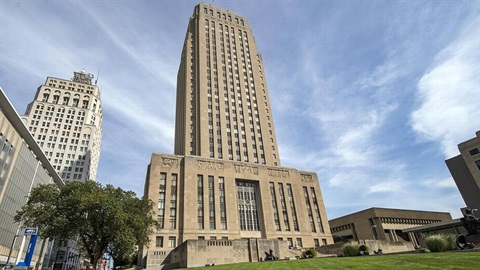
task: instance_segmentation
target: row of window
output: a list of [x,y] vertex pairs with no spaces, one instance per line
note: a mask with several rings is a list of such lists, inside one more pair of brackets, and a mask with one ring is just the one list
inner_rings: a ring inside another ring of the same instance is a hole
[[[68,82],[68,86],[72,87],[85,88],[89,90],[93,90],[95,88],[92,86],[87,86],[80,84],[78,84],[78,85],[73,82]],[[49,79],[48,83],[58,83],[60,85],[67,85],[67,82],[62,80],[57,81],[56,79]]]
[[[164,246],[164,237],[162,236],[156,236],[156,240],[155,245],[157,248],[163,248]],[[172,247],[170,248],[176,247],[176,237],[174,236],[169,236],[168,239],[168,247]]]
[[[470,150],[469,151],[470,155],[473,156],[478,155],[480,152],[478,148],[474,148]],[[475,159],[475,164],[480,171],[480,159],[476,160]]]
[[[43,93],[41,101],[43,102],[47,102],[55,104],[59,104],[67,106],[78,107],[81,103],[81,108],[84,109],[88,109],[89,107],[89,99],[85,99],[81,100],[82,102],[80,103],[80,97],[73,97],[70,103],[70,97],[66,96],[64,96],[60,104],[60,95],[53,95],[51,100],[50,98],[50,94],[48,93]],[[92,109],[95,112],[97,108],[97,104],[95,103],[94,102]],[[88,98],[88,96],[85,97]]]
[[[216,18],[226,20],[224,21],[233,22],[233,21],[237,24],[244,26],[244,20],[241,18],[234,16],[232,21],[232,16],[229,14],[225,14],[224,12],[216,11]],[[214,10],[206,7],[204,7],[204,14],[207,15],[214,16]]]
[[[158,210],[157,215],[160,229],[164,229],[165,227],[166,198],[167,173],[161,173],[160,176],[159,189]],[[170,183],[170,204],[169,225],[169,229],[176,229],[177,205],[177,190],[178,174],[171,174]]]
[[[236,104],[238,104],[241,122],[239,124],[242,129],[242,134],[245,134],[245,125],[243,121],[243,113],[240,87],[238,63],[236,61],[236,54],[232,55],[235,61],[235,72],[238,95],[237,99],[234,90],[230,50],[230,41],[228,37],[229,26],[225,26],[227,55],[229,60],[228,66],[230,82],[230,86],[232,105],[228,102],[228,93],[225,62],[223,31],[223,26],[220,24],[222,59],[224,88],[225,92],[225,108],[227,124],[227,132],[229,136],[229,143],[232,140],[230,126],[231,125],[230,108],[233,114],[234,135],[238,141],[238,135],[237,122],[235,122],[236,116]],[[258,115],[255,93],[255,88],[250,61],[247,36],[247,32],[244,32],[246,47],[243,46],[242,39],[242,31],[239,29],[240,42],[245,84],[245,89],[249,114],[251,120],[253,110],[255,111],[257,129],[253,129],[253,122],[250,120],[250,130],[252,133],[252,146],[254,150],[254,162],[258,162],[256,143],[257,136],[261,141],[261,130]],[[213,112],[212,105],[212,98],[211,87],[212,83],[210,59],[210,42],[209,44],[210,31],[208,27],[209,21],[205,20],[207,41],[206,47],[207,53],[207,75],[208,105],[209,113]],[[212,42],[213,52],[212,56],[214,61],[213,71],[214,75],[215,103],[217,113],[219,113],[218,86],[216,51],[216,45]],[[210,145],[210,157],[214,157],[213,132],[213,120],[211,115],[209,121]],[[250,76],[251,86],[251,90],[253,101],[253,109],[250,99],[249,86],[245,64],[244,51],[247,51],[247,58]],[[248,162],[248,148],[244,147],[243,153],[237,149],[236,158],[240,162],[243,154],[243,160]],[[211,21],[212,26],[211,35],[215,41],[215,22]],[[229,159],[233,160],[233,151],[230,143],[229,148]],[[261,160],[265,165],[265,156],[262,149],[260,149]],[[218,150],[218,157],[222,159],[222,149],[219,143]],[[216,124],[218,130],[220,125],[219,114],[217,114],[217,119]],[[233,53],[235,53],[235,39],[232,38]],[[234,35],[234,30],[232,27],[232,35]],[[276,148],[272,145],[273,152]],[[271,123],[267,124],[271,129]],[[273,158],[277,159],[275,153]],[[258,134],[258,136],[255,135],[255,130]],[[267,120],[271,119],[268,115]]]
[[[299,248],[303,247],[303,245],[302,238],[296,238],[294,243],[293,241],[293,238],[288,237],[286,241],[287,241],[288,245],[291,249],[293,247]],[[319,239],[318,238],[314,238],[314,243],[315,247],[319,247],[320,245]],[[327,245],[327,240],[325,239],[321,239],[322,243],[322,245]],[[284,240],[283,237],[279,237],[278,240],[282,241]]]
[[[292,247],[299,248],[303,247],[303,242],[301,237],[295,238],[295,242],[294,243],[293,238],[289,237],[286,240],[289,247],[292,248]],[[228,239],[229,240],[227,236],[222,236],[221,239],[222,241],[218,241],[212,242],[208,245],[216,246],[214,245],[231,245],[230,241],[227,241]],[[155,247],[158,248],[163,248],[164,246],[164,236],[156,236]],[[176,242],[176,237],[174,236],[169,236],[168,239],[168,243],[167,247],[171,248],[176,247],[177,243]],[[319,247],[320,243],[318,238],[314,238],[314,243],[315,247]],[[325,239],[321,239],[322,243],[322,245],[327,245],[327,240]],[[205,240],[205,236],[198,236],[198,240]],[[216,236],[210,236],[210,240],[218,240]],[[279,237],[278,240],[283,241],[284,241],[283,237]],[[222,242],[226,241],[228,242]]]
[[[205,229],[205,219],[209,225],[209,229],[214,230],[216,229],[215,193],[218,189],[218,197],[219,201],[221,229],[226,231],[227,227],[227,216],[225,196],[225,185],[223,177],[218,177],[218,188],[215,187],[216,183],[214,176],[207,176],[207,182],[204,183],[204,175],[197,175],[197,211],[198,229],[202,230]],[[292,218],[293,231],[300,231],[297,216],[295,203],[293,195],[293,188],[291,184],[285,184],[286,190],[285,192],[283,183],[277,183],[277,189],[274,182],[269,182],[276,230],[281,232],[281,227],[284,226],[284,231],[290,231],[290,218]],[[258,183],[253,181],[236,181],[238,217],[241,231],[260,231],[258,215]],[[311,228],[313,232],[324,232],[316,195],[314,187],[310,187],[310,193],[308,187],[304,186],[303,189]],[[166,207],[167,181],[167,173],[161,173],[159,186],[158,217],[161,229],[165,228],[164,223]],[[176,229],[176,216],[177,174],[171,174],[170,211],[170,229]],[[283,226],[280,222],[276,192],[278,191],[283,218]],[[205,217],[204,212],[206,206],[209,214]],[[207,194],[203,189],[207,183]],[[211,236],[210,240],[215,240],[217,236]],[[199,239],[205,239],[202,235]],[[288,208],[290,208],[290,213],[288,213]],[[204,204],[208,201],[208,205]]]
[[[324,232],[320,212],[314,187],[310,187],[310,196],[309,196],[308,192],[308,188],[304,185],[303,190],[305,199],[307,207],[307,212],[312,232],[317,232],[317,227],[318,225],[319,232]],[[280,200],[281,213],[283,220],[284,231],[290,231],[290,225],[289,218],[284,190],[283,183],[278,183],[278,196]],[[274,182],[269,182],[270,192],[272,202],[273,210],[273,216],[275,227],[277,231],[281,231],[280,213],[278,209],[277,196]],[[288,202],[290,209],[293,227],[294,231],[299,231],[299,227],[298,223],[296,210],[295,203],[293,196],[293,189],[291,185],[287,183],[286,186],[287,190]],[[316,214],[314,219],[313,211]],[[310,197],[313,198],[312,199],[310,204]],[[317,224],[315,226],[315,217]],[[313,204],[313,210],[311,209]]]

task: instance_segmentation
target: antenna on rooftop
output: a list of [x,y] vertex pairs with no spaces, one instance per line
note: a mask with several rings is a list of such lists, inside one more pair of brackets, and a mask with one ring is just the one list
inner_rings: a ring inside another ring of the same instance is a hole
[[98,80],[100,72],[100,69],[98,69],[98,71],[97,76],[95,81],[95,85],[97,85]]

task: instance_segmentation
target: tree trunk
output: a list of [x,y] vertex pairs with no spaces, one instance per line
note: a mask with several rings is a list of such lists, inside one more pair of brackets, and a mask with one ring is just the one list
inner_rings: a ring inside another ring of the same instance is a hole
[[43,260],[44,256],[42,256],[43,254],[44,248],[47,242],[48,242],[48,237],[46,240],[44,237],[40,251],[39,256],[34,269],[37,270],[38,270],[39,266],[41,266],[43,264]]

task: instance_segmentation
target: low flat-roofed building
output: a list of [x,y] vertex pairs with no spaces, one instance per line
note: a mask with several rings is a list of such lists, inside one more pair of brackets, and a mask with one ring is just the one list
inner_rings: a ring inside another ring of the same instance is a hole
[[466,230],[461,223],[460,219],[452,219],[454,220],[449,220],[436,223],[429,224],[421,226],[412,227],[404,230],[404,232],[410,234],[414,234],[419,247],[425,248],[426,246],[425,242],[425,238],[430,235],[443,234],[451,234],[457,236],[463,234],[467,234]]
[[406,229],[418,226],[452,220],[450,213],[442,212],[411,210],[398,209],[378,208],[374,207],[331,220],[329,222],[332,234],[334,239],[353,240],[363,240],[368,239],[390,241],[411,241],[416,246],[417,244],[413,234],[404,232]]
[[[23,234],[21,224],[15,222],[14,217],[16,213],[26,202],[29,192],[37,185],[42,184],[55,183],[60,186],[63,182],[54,169],[43,152],[37,144],[8,99],[2,89],[0,89],[0,218],[0,266],[6,264],[8,259],[9,264],[15,263],[18,256]],[[37,247],[33,256],[32,265],[38,260],[39,256],[40,248]],[[25,245],[21,257],[22,260],[28,245]]]

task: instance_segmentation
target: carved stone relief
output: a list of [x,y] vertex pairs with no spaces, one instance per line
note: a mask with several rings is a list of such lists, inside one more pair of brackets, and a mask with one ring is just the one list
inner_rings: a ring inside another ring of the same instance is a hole
[[178,159],[174,158],[162,157],[161,166],[166,167],[170,167],[177,168],[178,166]]
[[250,166],[244,164],[240,165],[239,164],[235,164],[234,166],[235,168],[235,172],[238,173],[247,173],[257,175],[259,174],[258,169],[258,167]]
[[289,172],[285,170],[272,169],[268,169],[268,175],[274,177],[289,178]]
[[301,178],[301,181],[306,182],[314,182],[313,176],[309,174],[300,174]]
[[217,171],[219,170],[223,171],[224,169],[224,164],[220,162],[215,162],[202,160],[198,160],[197,163],[198,168],[208,170],[213,170]]

